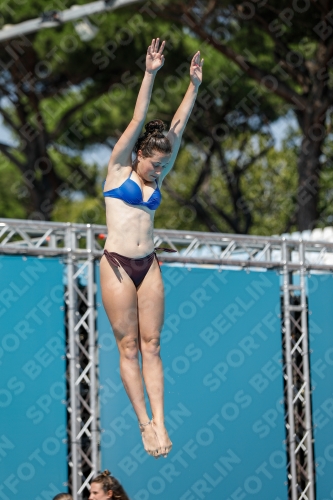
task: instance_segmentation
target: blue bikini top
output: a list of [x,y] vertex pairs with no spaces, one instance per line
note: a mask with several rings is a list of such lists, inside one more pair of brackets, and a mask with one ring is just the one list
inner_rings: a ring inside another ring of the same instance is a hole
[[143,201],[143,195],[141,190],[138,184],[130,178],[133,171],[133,169],[129,176],[122,185],[117,188],[106,191],[103,192],[104,197],[108,197],[120,199],[127,203],[131,205],[139,205],[144,206],[152,210],[156,210],[160,204],[162,196],[156,180],[156,188],[150,197],[147,201]]

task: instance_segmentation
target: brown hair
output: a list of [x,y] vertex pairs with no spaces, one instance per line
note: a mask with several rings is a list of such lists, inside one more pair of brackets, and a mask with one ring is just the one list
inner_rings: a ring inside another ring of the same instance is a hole
[[60,493],[56,495],[53,499],[54,500],[73,500],[73,498],[70,494],[66,493]]
[[148,157],[152,156],[155,151],[166,154],[170,154],[172,150],[171,144],[169,140],[163,133],[165,126],[162,120],[157,119],[149,122],[145,125],[145,133],[139,137],[135,144],[134,151],[137,153],[140,149],[143,157]]
[[95,477],[90,483],[99,483],[102,487],[105,494],[110,490],[113,492],[112,498],[118,500],[130,500],[125,491],[117,479],[111,475],[111,474],[108,470],[104,470],[104,471]]

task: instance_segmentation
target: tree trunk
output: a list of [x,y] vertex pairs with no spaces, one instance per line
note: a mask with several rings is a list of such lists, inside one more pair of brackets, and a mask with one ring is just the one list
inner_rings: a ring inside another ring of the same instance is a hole
[[299,178],[297,194],[297,225],[299,231],[307,230],[311,230],[316,227],[318,220],[319,183],[321,167],[320,158],[323,142],[326,136],[325,121],[325,114],[319,118],[313,113],[309,113],[310,105],[308,110],[304,111],[303,116],[299,121],[304,134],[303,137],[298,160],[298,174]]
[[27,146],[23,152],[27,159],[26,168],[24,174],[25,183],[29,191],[29,196],[30,200],[28,218],[35,220],[50,220],[54,204],[59,197],[62,182],[56,173],[51,160],[39,136]]

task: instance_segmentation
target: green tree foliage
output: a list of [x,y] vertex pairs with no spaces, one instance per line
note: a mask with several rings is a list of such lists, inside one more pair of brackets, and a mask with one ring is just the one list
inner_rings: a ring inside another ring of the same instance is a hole
[[[55,29],[47,29],[1,46],[0,55],[3,70],[0,75],[0,89],[3,97],[1,111],[6,124],[11,129],[15,148],[3,142],[0,146],[7,176],[10,180],[6,188],[13,205],[7,204],[1,216],[21,216],[88,223],[106,223],[101,185],[107,170],[83,161],[82,153],[94,145],[105,144],[111,148],[131,118],[143,73],[143,58],[150,40],[158,34],[167,41],[165,65],[157,78],[147,119],[159,117],[169,123],[187,88],[189,60],[199,46],[205,59],[204,78],[197,103],[184,134],[183,144],[174,169],[165,180],[162,205],[156,215],[156,227],[261,234],[284,231],[295,224],[296,152],[285,147],[279,152],[273,150],[269,123],[285,113],[280,97],[273,93],[261,91],[265,98],[257,98],[257,82],[246,77],[237,64],[231,63],[213,44],[203,43],[195,32],[171,17],[172,11],[159,1],[156,16],[140,4],[91,17],[91,22],[99,28],[95,38],[87,43],[79,38],[72,24],[61,25]],[[43,2],[27,1],[22,8],[5,13],[5,23],[15,23],[39,15],[43,8]],[[258,56],[262,65],[270,67],[272,43],[267,35],[258,41]],[[239,45],[243,42],[237,30]]]
[[[295,149],[290,149],[286,141],[279,151],[270,146],[270,138],[262,134],[253,135],[248,132],[236,138],[229,137],[224,145],[227,152],[222,170],[222,162],[219,154],[212,155],[209,161],[210,170],[207,176],[207,156],[190,148],[183,150],[181,154],[182,168],[175,169],[170,179],[166,180],[164,199],[161,210],[157,213],[156,222],[158,227],[208,231],[229,232],[231,227],[234,232],[266,235],[279,234],[295,229],[297,180],[296,169],[297,155]],[[173,213],[173,219],[168,218],[169,213]]]
[[23,205],[20,201],[21,181],[21,176],[15,166],[5,158],[0,158],[0,175],[1,179],[0,186],[0,211],[1,217],[10,218],[24,218],[25,212]]
[[[187,3],[170,0],[168,9],[161,8],[157,2],[155,9],[161,17],[183,24],[192,33],[225,57],[240,69],[244,86],[248,84],[248,79],[259,84],[254,92],[250,91],[235,107],[244,111],[251,115],[255,106],[269,115],[270,106],[267,110],[267,100],[271,104],[272,94],[276,95],[276,104],[283,115],[292,109],[298,122],[302,137],[298,153],[297,223],[300,230],[311,228],[317,224],[321,209],[320,198],[320,188],[323,184],[320,178],[323,168],[323,149],[332,138],[330,131],[333,96],[333,28],[332,5],[327,0],[307,1],[262,1],[216,0],[206,3],[199,0]],[[218,86],[220,79],[218,74],[210,91],[214,94],[214,85]]]
[[323,165],[322,172],[320,180],[320,188],[319,211],[319,217],[317,225],[319,227],[333,226],[333,154],[333,147],[332,134],[330,134],[332,140],[327,140],[323,148]]

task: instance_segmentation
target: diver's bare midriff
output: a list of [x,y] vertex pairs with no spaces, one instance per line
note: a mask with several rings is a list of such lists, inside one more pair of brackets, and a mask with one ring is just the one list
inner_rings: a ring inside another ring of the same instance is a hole
[[105,244],[105,249],[111,252],[115,252],[131,258],[140,258],[146,256],[154,250],[153,233],[153,224],[155,211],[152,211],[145,207],[139,206],[130,206],[121,200],[113,198],[105,198],[106,208],[106,216],[108,231],[108,235]]
[[[144,257],[154,250],[153,233],[153,227],[155,211],[153,211],[144,206],[132,206],[119,199],[105,197],[106,211],[106,220],[108,231],[108,235],[105,244],[105,249],[111,252],[115,252],[130,258],[139,258]],[[131,167],[122,167],[121,169],[115,170],[106,180],[104,191],[110,190],[120,186],[129,176],[132,172],[131,179],[139,184],[140,180]],[[146,202],[157,187],[153,185],[144,186],[143,198]]]

